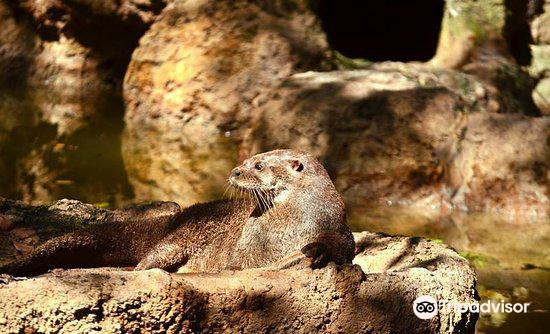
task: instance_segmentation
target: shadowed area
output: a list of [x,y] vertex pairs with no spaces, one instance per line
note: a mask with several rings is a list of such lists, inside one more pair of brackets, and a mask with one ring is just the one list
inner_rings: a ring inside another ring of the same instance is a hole
[[389,0],[385,1],[369,0],[350,0],[338,1],[326,0],[319,3],[318,12],[332,47],[347,57],[356,58],[365,58],[372,61],[427,61],[435,54],[443,12],[444,0]]

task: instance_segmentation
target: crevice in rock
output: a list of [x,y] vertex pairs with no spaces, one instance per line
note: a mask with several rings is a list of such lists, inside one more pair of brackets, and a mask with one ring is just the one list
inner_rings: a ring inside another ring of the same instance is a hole
[[[506,0],[505,5],[507,13],[504,30],[505,36],[508,42],[508,47],[511,54],[519,65],[530,65],[532,56],[529,45],[533,43],[533,41],[528,23],[535,13],[531,13],[537,9],[524,0]],[[530,1],[533,3],[537,1]]]
[[73,13],[72,18],[63,29],[63,33],[70,37],[74,37],[81,44],[91,49],[102,62],[104,68],[113,72],[115,81],[121,81],[128,65],[132,53],[136,47],[140,37],[144,34],[148,27],[137,15],[129,15],[123,19],[113,14],[109,15],[95,12],[89,7],[77,1],[65,1]]
[[346,0],[340,1],[320,0],[317,6],[317,11],[327,35],[331,47],[345,56],[352,58],[364,58],[374,61],[426,61],[432,58],[435,53],[442,21],[444,5],[444,0],[395,0],[387,1],[365,0]]

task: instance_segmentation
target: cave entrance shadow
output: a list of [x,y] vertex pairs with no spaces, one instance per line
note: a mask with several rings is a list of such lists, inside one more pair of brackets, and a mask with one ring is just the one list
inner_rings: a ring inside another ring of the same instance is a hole
[[387,60],[400,61],[426,61],[432,58],[435,53],[442,21],[444,6],[444,0],[393,0],[387,1],[365,0],[347,0],[339,1],[321,0],[318,5],[317,11],[331,46],[345,56],[353,58],[364,58],[374,61],[383,61]]

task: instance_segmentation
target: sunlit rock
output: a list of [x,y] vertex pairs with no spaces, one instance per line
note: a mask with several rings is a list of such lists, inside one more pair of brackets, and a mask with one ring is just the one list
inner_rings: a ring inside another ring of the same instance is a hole
[[413,312],[413,302],[419,295],[430,295],[435,298],[470,303],[478,300],[475,275],[467,261],[445,245],[419,238],[396,237],[365,232],[355,235],[358,253],[352,265],[337,266],[332,263],[320,270],[294,269],[279,271],[260,269],[214,273],[171,274],[157,269],[137,272],[108,269],[80,269],[65,271],[58,270],[42,276],[21,281],[13,281],[0,287],[0,329],[46,331],[92,331],[113,332],[144,331],[154,333],[206,332],[241,332],[254,333],[266,331],[281,333],[332,331],[350,333],[473,333],[478,315],[471,312],[442,312],[428,320],[419,319]]
[[256,152],[282,147],[308,150],[318,156],[328,169],[351,210],[369,203],[387,203],[444,209],[448,207],[463,210],[476,210],[545,217],[548,213],[548,184],[546,178],[549,149],[546,145],[550,118],[498,113],[498,96],[486,89],[484,84],[473,76],[447,70],[436,70],[420,65],[387,64],[375,65],[370,70],[298,74],[285,81],[260,110],[249,145]]
[[176,1],[165,9],[160,17],[140,41],[140,45],[134,52],[125,79],[124,92],[127,109],[125,117],[126,129],[123,153],[129,177],[138,199],[173,199],[185,205],[220,196],[223,192],[226,177],[239,158],[244,158],[239,146],[242,138],[248,135],[250,122],[258,116],[257,107],[264,103],[266,94],[285,77],[296,72],[323,68],[328,55],[327,43],[318,21],[304,1]]
[[545,1],[539,8],[533,8],[535,12],[533,13],[534,17],[530,24],[531,32],[533,39],[533,44],[531,48],[532,59],[530,69],[531,75],[538,79],[537,85],[533,91],[533,100],[543,114],[550,115],[550,1]]

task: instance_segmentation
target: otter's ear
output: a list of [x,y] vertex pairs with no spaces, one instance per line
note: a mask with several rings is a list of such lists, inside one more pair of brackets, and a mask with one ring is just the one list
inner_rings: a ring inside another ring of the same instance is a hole
[[293,170],[299,172],[303,171],[304,167],[304,165],[298,160],[290,160],[289,162]]

